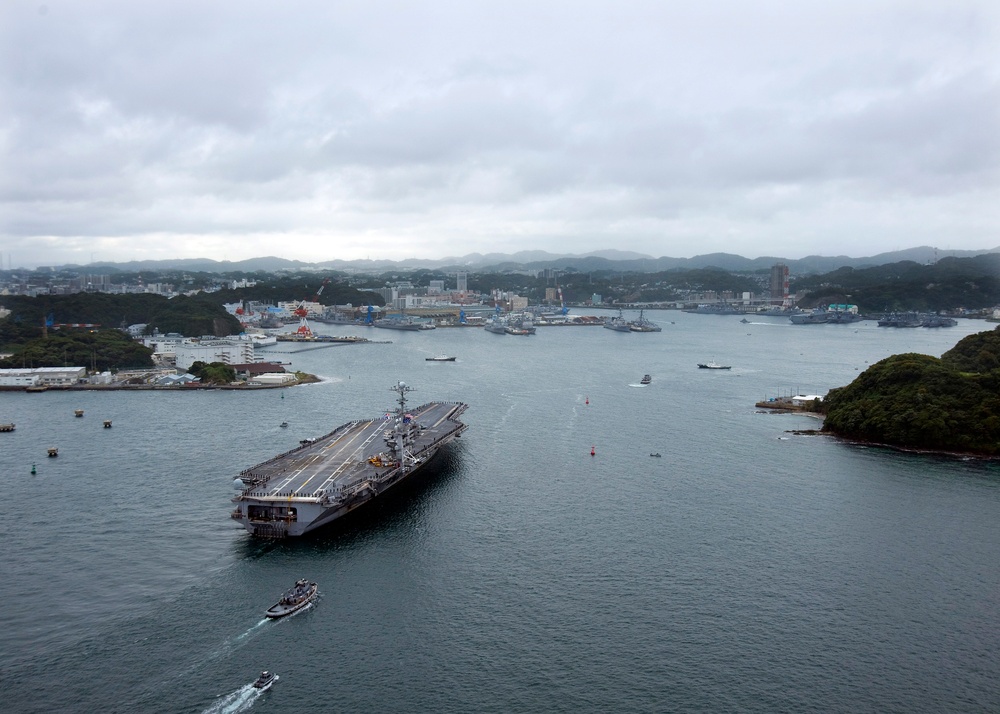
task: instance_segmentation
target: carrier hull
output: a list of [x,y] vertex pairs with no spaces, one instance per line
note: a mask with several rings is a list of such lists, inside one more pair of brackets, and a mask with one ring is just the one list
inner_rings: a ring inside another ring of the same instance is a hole
[[254,535],[265,537],[299,536],[326,525],[361,507],[426,466],[441,448],[459,436],[466,427],[457,419],[468,406],[462,403],[432,402],[413,409],[406,408],[402,392],[400,409],[377,419],[350,422],[321,437],[242,472],[239,477],[245,487],[233,500],[237,507],[230,515]]

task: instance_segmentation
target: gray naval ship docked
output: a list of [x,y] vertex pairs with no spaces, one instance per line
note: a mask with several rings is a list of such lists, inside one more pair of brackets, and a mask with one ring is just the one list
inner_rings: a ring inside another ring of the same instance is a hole
[[413,409],[406,408],[406,394],[413,389],[400,381],[391,389],[398,394],[398,406],[395,411],[371,420],[350,422],[319,438],[308,440],[297,448],[243,471],[235,483],[241,492],[232,500],[237,506],[230,516],[242,523],[252,535],[267,537],[298,536],[327,524],[367,503],[427,464],[440,448],[460,435],[467,427],[457,419],[467,408],[466,403],[432,402]]

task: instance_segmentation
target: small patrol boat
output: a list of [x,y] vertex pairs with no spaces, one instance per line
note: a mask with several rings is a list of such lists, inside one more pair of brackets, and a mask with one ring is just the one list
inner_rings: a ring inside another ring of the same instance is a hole
[[306,579],[300,579],[295,583],[294,587],[285,592],[279,601],[265,612],[267,618],[280,618],[294,613],[303,608],[315,598],[318,590],[317,583],[311,582]]
[[275,673],[264,670],[253,684],[253,688],[263,691],[267,690],[278,678],[278,677]]

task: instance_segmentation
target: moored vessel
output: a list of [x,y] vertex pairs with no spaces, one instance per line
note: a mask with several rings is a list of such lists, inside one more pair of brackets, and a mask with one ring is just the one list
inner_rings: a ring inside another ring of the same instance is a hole
[[294,586],[283,594],[280,601],[267,610],[265,614],[269,618],[275,619],[293,614],[307,605],[316,597],[318,590],[317,582],[311,582],[306,579],[299,579]]
[[408,408],[406,394],[413,389],[400,381],[392,389],[397,395],[397,409],[372,419],[351,421],[322,436],[242,472],[236,482],[240,492],[232,499],[236,506],[230,517],[240,522],[252,535],[268,537],[298,536],[332,522],[372,500],[426,465],[441,448],[460,435],[467,427],[458,419],[468,405],[458,402],[431,402],[412,409]]
[[606,320],[603,327],[614,331],[625,332],[632,332],[630,324],[622,315],[622,311],[619,309],[619,314]]
[[639,318],[628,323],[631,331],[636,332],[659,332],[663,329],[658,325],[644,317],[643,310],[640,310]]
[[499,317],[495,317],[485,323],[484,328],[487,331],[496,334],[507,334],[507,326],[506,321]]
[[[420,331],[425,323],[418,322],[407,316],[403,317],[387,317],[371,322],[372,326],[377,328],[390,329],[404,331]],[[433,325],[432,327],[426,329],[433,329]]]
[[830,315],[827,310],[816,309],[810,312],[805,312],[793,314],[789,316],[790,323],[798,325],[805,324],[822,324],[828,322]]

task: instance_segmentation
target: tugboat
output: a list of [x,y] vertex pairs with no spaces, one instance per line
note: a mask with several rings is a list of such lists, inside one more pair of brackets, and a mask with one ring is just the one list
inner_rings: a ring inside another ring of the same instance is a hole
[[645,374],[640,381],[640,384],[647,385],[651,383],[652,379],[651,375],[647,374]]
[[264,670],[253,684],[253,688],[263,691],[265,691],[279,678],[275,673]]
[[267,610],[265,614],[269,618],[275,619],[292,614],[303,608],[315,598],[318,588],[316,582],[310,582],[306,579],[301,579],[295,582],[294,587],[284,593],[280,601]]
[[702,369],[725,370],[731,369],[731,366],[722,365],[712,361],[705,363],[699,363],[698,367]]

